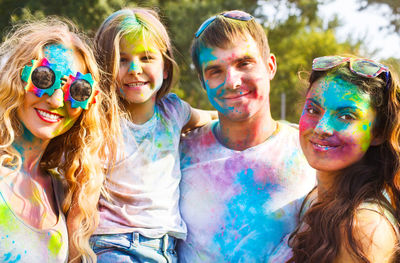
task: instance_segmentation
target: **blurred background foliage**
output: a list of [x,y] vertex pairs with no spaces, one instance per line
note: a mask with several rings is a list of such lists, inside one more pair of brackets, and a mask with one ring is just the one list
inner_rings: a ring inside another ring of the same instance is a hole
[[[255,15],[260,23],[264,26],[269,39],[271,50],[277,57],[278,67],[277,73],[271,84],[271,92],[270,96],[272,113],[274,118],[278,119],[282,118],[281,93],[285,94],[285,118],[292,122],[298,122],[305,85],[298,77],[307,75],[297,73],[309,70],[313,58],[325,55],[350,53],[362,56],[372,56],[373,50],[369,55],[363,45],[363,39],[352,39],[350,35],[346,41],[339,41],[335,35],[340,23],[336,17],[327,23],[323,23],[322,18],[318,17],[318,7],[329,0],[163,0],[132,1],[120,0],[17,0],[0,0],[0,20],[1,36],[4,40],[6,32],[17,22],[49,15],[58,15],[67,17],[73,21],[90,36],[93,36],[97,28],[106,17],[113,12],[125,6],[139,6],[152,7],[159,11],[161,17],[169,32],[176,50],[176,59],[180,67],[181,75],[180,82],[174,90],[179,96],[189,102],[192,106],[207,109],[212,109],[205,93],[201,87],[191,61],[189,50],[193,35],[200,24],[208,17],[224,10],[241,9]],[[386,16],[390,23],[390,30],[400,34],[400,0],[357,0],[361,10],[371,5],[387,5],[390,12]],[[276,14],[281,11],[283,6],[286,11],[283,19],[267,18],[262,11],[264,5],[269,5],[276,9]],[[389,63],[399,72],[400,66],[399,59],[389,57],[385,62]]]

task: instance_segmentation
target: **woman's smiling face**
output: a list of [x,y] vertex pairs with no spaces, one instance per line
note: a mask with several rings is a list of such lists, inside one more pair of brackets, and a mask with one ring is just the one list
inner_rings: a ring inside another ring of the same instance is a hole
[[[82,108],[72,108],[69,101],[64,103],[64,95],[62,89],[57,89],[50,97],[45,93],[42,97],[38,97],[32,92],[26,92],[25,95],[23,104],[17,109],[17,115],[19,119],[28,130],[35,136],[44,140],[51,139],[69,130],[79,117],[82,111]],[[44,47],[44,55],[48,60],[48,61],[56,66],[58,71],[61,71],[61,76],[75,75],[78,72],[85,73],[86,68],[82,57],[71,49],[61,44],[52,44]]]
[[347,167],[360,160],[374,141],[372,129],[374,125],[376,114],[375,110],[371,107],[371,96],[363,92],[355,85],[344,80],[336,75],[327,75],[313,83],[307,95],[305,104],[299,125],[300,135],[300,142],[304,153],[310,165],[317,170],[328,172],[335,172]]

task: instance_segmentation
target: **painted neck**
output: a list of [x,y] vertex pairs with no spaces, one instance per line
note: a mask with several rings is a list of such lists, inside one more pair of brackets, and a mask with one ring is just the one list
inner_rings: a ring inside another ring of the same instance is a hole
[[255,146],[260,144],[264,142],[273,134],[277,127],[277,124],[275,120],[273,120],[270,114],[261,116],[256,115],[249,119],[239,122],[230,120],[223,115],[219,113],[219,122],[216,127],[215,132],[217,137],[221,144],[228,148],[241,151]]
[[155,95],[154,98],[152,98],[145,102],[141,103],[132,103],[126,102],[125,104],[125,108],[129,116],[130,121],[131,121],[136,124],[143,124],[150,120],[154,114],[155,110]]
[[39,164],[45,150],[50,141],[51,140],[43,140],[36,137],[28,130],[24,126],[24,130],[22,135],[16,137],[12,145],[20,154],[22,159],[22,164],[21,171],[33,176],[40,174],[40,169]]

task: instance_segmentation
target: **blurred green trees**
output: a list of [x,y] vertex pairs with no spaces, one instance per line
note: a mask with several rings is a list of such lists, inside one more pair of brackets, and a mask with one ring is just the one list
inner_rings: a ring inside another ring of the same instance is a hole
[[[281,93],[286,94],[286,119],[297,123],[300,112],[302,97],[301,92],[302,88],[298,76],[298,71],[310,70],[313,57],[335,54],[352,53],[357,54],[361,43],[352,41],[339,42],[335,36],[335,31],[340,23],[334,19],[324,26],[317,14],[318,6],[322,1],[314,0],[214,0],[157,0],[139,1],[109,0],[27,0],[23,1],[7,0],[0,0],[0,26],[3,36],[12,24],[20,20],[49,15],[59,15],[67,17],[74,21],[82,29],[92,36],[100,24],[108,15],[124,6],[138,6],[155,7],[160,13],[162,19],[168,29],[176,49],[176,59],[181,69],[181,81],[174,91],[193,106],[203,108],[212,109],[201,86],[192,65],[189,50],[194,33],[200,24],[208,17],[224,10],[241,9],[253,14],[257,17],[258,21],[265,26],[269,39],[271,50],[277,57],[278,71],[271,85],[271,106],[273,116],[278,119],[281,117]],[[276,14],[282,18],[276,20],[266,17],[261,10],[266,5],[276,9]],[[282,5],[286,11],[282,15]]]

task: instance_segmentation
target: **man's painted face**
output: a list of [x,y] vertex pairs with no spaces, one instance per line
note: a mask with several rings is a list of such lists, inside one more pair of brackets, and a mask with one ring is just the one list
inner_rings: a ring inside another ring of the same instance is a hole
[[[34,92],[26,91],[23,104],[17,109],[17,115],[19,119],[30,132],[35,136],[42,139],[51,139],[65,132],[71,128],[82,112],[82,108],[72,108],[69,101],[65,103],[63,97],[64,95],[62,89],[56,89],[51,96],[45,94],[41,97],[36,96]],[[63,76],[75,75],[78,71],[84,73],[86,70],[85,64],[82,57],[71,49],[61,44],[52,44],[44,47],[44,55],[50,63],[52,63],[56,70],[60,71]]]
[[371,98],[369,94],[364,93],[355,85],[345,81],[338,76],[334,75],[329,75],[313,83],[307,95],[305,104],[299,125],[300,133],[300,142],[304,153],[310,165],[317,170],[331,172],[339,171],[344,168],[347,167],[360,160],[364,155],[373,141],[373,135],[372,130],[376,116],[375,112],[371,105]]
[[263,61],[263,57],[260,53],[258,46],[251,36],[249,36],[245,39],[239,37],[232,46],[224,49],[213,47],[205,47],[200,51],[199,60],[202,70],[202,80],[210,101],[213,106],[224,116],[232,120],[239,121],[248,119],[260,112],[264,113],[269,107],[269,98],[270,80],[273,78],[275,70],[275,58],[271,55],[268,61]]

